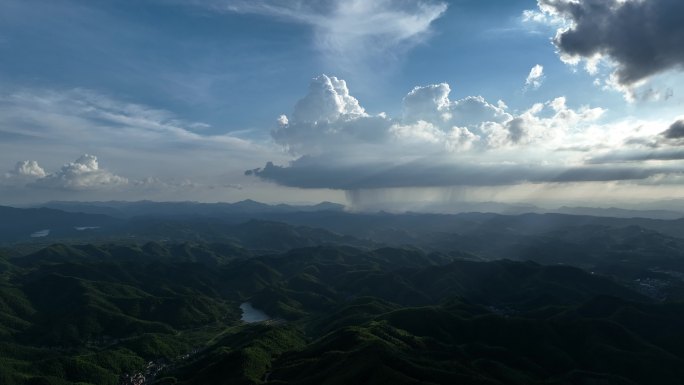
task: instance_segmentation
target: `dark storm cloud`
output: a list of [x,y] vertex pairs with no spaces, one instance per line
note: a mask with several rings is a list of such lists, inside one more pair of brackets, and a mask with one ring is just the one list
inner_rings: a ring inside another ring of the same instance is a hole
[[679,120],[674,123],[665,131],[661,135],[668,139],[684,139],[684,120]]
[[672,69],[682,69],[684,63],[684,0],[629,0],[625,1],[611,0],[539,0],[540,7],[558,14],[575,23],[570,29],[559,32],[554,41],[561,53],[574,57],[591,58],[597,55],[607,56],[617,63],[617,80],[620,84],[629,85],[655,74]]
[[399,165],[381,163],[357,165],[340,165],[333,160],[322,157],[301,157],[287,166],[279,166],[269,162],[264,168],[249,171],[249,175],[255,175],[265,180],[292,187],[309,188],[324,188],[346,190],[409,187],[484,186],[499,186],[529,183],[601,182],[606,181],[641,180],[660,174],[682,173],[682,170],[667,168],[652,168],[606,165],[592,165],[568,168],[536,165],[519,165],[499,164],[495,165],[461,164],[441,162],[434,159],[426,159]]

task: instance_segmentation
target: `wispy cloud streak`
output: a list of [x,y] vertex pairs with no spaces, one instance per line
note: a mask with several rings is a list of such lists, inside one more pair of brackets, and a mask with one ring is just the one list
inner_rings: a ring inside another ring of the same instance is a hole
[[326,60],[339,68],[348,70],[398,58],[410,49],[430,36],[432,23],[443,15],[447,9],[447,3],[430,0],[415,1],[395,0],[381,0],[375,1],[353,0],[284,1],[270,0],[199,0],[195,3],[217,11],[255,14],[273,17],[310,26],[314,33],[313,43]]

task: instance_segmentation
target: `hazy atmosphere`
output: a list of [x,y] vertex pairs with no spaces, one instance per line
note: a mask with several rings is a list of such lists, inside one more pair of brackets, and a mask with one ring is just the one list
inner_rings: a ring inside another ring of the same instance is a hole
[[23,204],[54,200],[151,200],[236,201],[248,198],[266,202],[310,203],[328,200],[359,208],[413,209],[475,201],[530,203],[551,207],[565,204],[607,206],[657,205],[684,197],[684,53],[684,25],[678,16],[684,13],[684,3],[677,0],[402,1],[152,0],[148,1],[2,0],[0,4],[0,193],[4,204]]

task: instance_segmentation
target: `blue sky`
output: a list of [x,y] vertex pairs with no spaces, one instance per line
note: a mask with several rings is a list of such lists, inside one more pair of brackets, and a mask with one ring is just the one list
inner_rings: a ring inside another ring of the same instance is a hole
[[[633,200],[680,198],[681,163],[679,139],[660,135],[682,119],[683,59],[674,44],[684,35],[676,19],[671,27],[665,15],[674,14],[682,7],[672,0],[652,0],[643,6],[632,0],[610,7],[594,6],[597,0],[583,0],[573,6],[570,1],[408,0],[347,1],[203,0],[92,1],[60,0],[1,0],[0,5],[0,166],[2,203],[23,203],[56,199],[141,199],[231,201],[247,198],[291,202],[333,200],[363,206],[358,197],[387,195],[402,201],[481,197],[505,201],[549,200],[549,204],[584,201],[589,195],[602,204]],[[642,36],[616,22],[627,11],[664,25]],[[637,57],[624,41],[630,40],[652,56]],[[492,170],[508,167],[513,178],[503,178]],[[656,42],[670,33],[675,49]],[[586,32],[600,30],[605,39]],[[621,159],[598,164],[597,159]]]

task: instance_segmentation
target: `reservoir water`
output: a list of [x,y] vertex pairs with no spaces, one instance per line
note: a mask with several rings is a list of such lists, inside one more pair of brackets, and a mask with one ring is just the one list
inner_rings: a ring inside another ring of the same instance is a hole
[[240,305],[240,309],[242,310],[242,315],[241,320],[248,323],[254,323],[266,321],[271,319],[269,316],[260,310],[254,308],[251,303],[245,302]]
[[29,236],[32,238],[39,238],[48,236],[50,233],[50,229],[46,229],[44,230],[36,231]]

